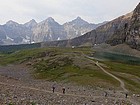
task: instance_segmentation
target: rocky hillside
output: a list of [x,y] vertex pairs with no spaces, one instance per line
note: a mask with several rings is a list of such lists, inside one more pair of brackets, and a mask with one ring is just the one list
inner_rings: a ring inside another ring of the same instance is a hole
[[4,25],[0,25],[0,45],[6,45],[21,44],[34,43],[46,41],[53,41],[69,39],[77,37],[83,35],[83,34],[88,32],[96,28],[101,25],[107,23],[105,22],[98,24],[91,24],[87,22],[79,17],[70,22],[65,23],[64,25],[61,25],[54,20],[54,19],[50,17],[45,20],[39,23],[38,23],[33,19],[28,22],[24,24],[19,24],[13,21],[9,21],[5,24]]
[[133,13],[134,12],[127,14],[127,15],[120,18],[121,19],[117,18],[121,21],[118,22],[120,22],[115,28],[115,29],[112,34],[107,40],[106,43],[113,45],[111,46],[124,43],[126,35],[125,34],[125,30],[126,32],[129,23],[132,17]]
[[134,11],[134,13],[130,22],[130,24],[128,28],[127,29],[126,35],[127,35],[125,42],[129,45],[131,45],[129,46],[135,49],[140,50],[140,2],[139,4]]

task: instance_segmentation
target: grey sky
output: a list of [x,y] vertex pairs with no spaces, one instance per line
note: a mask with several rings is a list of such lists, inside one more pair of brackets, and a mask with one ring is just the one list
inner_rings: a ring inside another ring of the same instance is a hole
[[61,24],[62,24],[67,21],[69,21],[79,16],[91,23],[97,23],[102,22],[107,20],[111,20],[127,13],[132,11],[136,6],[139,2],[139,0],[0,0],[0,24],[3,24],[9,20],[13,20],[18,22],[20,23],[24,23],[32,19],[34,19],[38,22],[39,22],[49,17],[52,17]]

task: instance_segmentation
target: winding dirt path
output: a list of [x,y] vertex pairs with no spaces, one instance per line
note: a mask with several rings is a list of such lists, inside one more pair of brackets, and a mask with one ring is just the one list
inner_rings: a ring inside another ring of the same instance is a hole
[[[120,82],[120,86],[126,94],[128,91],[125,87],[125,85],[123,81],[114,75],[105,70],[98,62],[99,61],[96,62],[92,60],[92,63],[93,61],[95,65],[96,64],[103,72],[112,77],[118,81]],[[94,59],[93,57],[86,56],[87,58]]]
[[96,62],[96,65],[104,72],[115,79],[120,82],[120,87],[125,91],[123,92],[128,92],[128,91],[125,87],[125,85],[123,81],[114,75],[108,72],[103,68],[102,69],[101,64],[100,66],[98,62]]
[[[93,61],[95,65],[96,64],[103,72],[112,77],[118,81],[120,82],[120,86],[123,90],[126,94],[127,93],[129,92],[125,87],[125,83],[120,79],[114,75],[105,70],[98,62],[99,61],[96,62],[92,60],[92,63]],[[135,100],[131,99],[128,100],[133,103],[135,105],[139,105],[140,103]],[[90,59],[94,59],[95,58],[84,55],[86,57]]]

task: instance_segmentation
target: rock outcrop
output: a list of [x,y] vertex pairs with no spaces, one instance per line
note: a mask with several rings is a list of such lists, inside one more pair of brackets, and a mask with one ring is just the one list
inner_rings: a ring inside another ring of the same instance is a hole
[[127,36],[125,42],[129,45],[131,45],[129,46],[135,49],[140,50],[140,2],[139,4],[134,11],[133,15],[128,28],[126,34]]
[[140,2],[134,11],[130,19],[128,20],[130,21],[126,21],[119,29],[117,29],[113,35],[107,42],[108,43],[112,45],[116,45],[124,43],[128,44],[130,47],[135,49],[140,50]]
[[128,27],[128,23],[129,24],[133,14],[133,12],[132,12],[128,14],[117,19],[120,21],[118,21],[118,25],[116,27],[115,25],[115,30],[114,30],[112,35],[107,39],[106,43],[107,43],[113,46],[124,43],[126,38],[126,32]]

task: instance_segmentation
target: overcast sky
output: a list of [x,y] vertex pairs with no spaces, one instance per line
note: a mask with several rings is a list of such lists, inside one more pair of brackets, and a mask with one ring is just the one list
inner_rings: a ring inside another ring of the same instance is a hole
[[139,0],[0,0],[0,24],[3,24],[9,20],[13,20],[20,23],[24,23],[32,19],[34,19],[38,22],[44,20],[49,17],[52,17],[61,24],[65,23],[64,22],[72,20],[78,16],[79,16],[84,19],[91,23],[97,23],[105,21],[111,20],[127,13],[132,11],[136,6],[139,2]]

